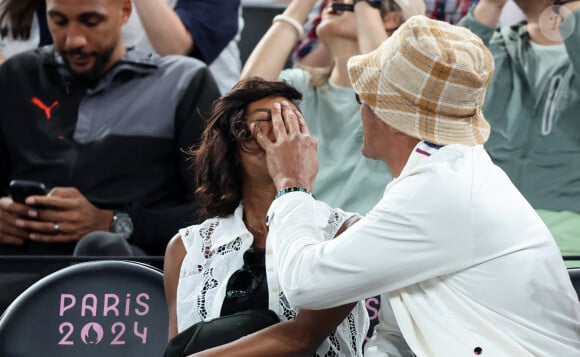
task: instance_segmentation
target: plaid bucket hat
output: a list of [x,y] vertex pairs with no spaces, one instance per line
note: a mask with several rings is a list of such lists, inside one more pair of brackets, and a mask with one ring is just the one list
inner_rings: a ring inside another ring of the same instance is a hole
[[361,99],[368,104],[379,118],[394,128],[410,136],[440,145],[455,144],[475,145],[486,143],[490,133],[490,128],[481,111],[487,86],[493,74],[493,57],[481,40],[469,30],[440,21],[430,19],[425,16],[419,15],[410,18],[372,53],[351,57],[347,65],[352,86]]

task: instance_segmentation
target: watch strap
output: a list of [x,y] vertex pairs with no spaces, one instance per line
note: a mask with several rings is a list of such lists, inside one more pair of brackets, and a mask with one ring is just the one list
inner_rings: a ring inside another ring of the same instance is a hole
[[353,6],[356,6],[356,4],[362,1],[366,2],[372,7],[376,9],[380,9],[381,7],[382,0],[354,0],[353,2]]

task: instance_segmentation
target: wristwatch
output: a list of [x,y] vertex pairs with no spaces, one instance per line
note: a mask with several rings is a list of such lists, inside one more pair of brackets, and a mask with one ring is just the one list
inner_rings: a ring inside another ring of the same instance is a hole
[[376,9],[380,9],[382,4],[382,0],[354,0],[353,4],[354,4],[355,7],[357,3],[362,1],[366,1],[370,6]]
[[114,212],[113,220],[110,227],[110,231],[114,233],[122,233],[127,240],[133,232],[134,226],[131,218],[128,213],[117,211]]

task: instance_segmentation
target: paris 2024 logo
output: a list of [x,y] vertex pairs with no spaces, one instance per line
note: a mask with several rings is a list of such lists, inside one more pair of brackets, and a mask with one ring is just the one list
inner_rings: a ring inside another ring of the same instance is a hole
[[150,311],[149,301],[150,297],[148,293],[143,292],[136,294],[128,293],[124,294],[106,293],[100,295],[89,293],[79,296],[67,293],[60,293],[60,299],[59,316],[63,319],[58,328],[60,338],[58,345],[71,346],[78,344],[91,345],[124,345],[128,343],[147,343],[148,327],[144,325],[144,319]]

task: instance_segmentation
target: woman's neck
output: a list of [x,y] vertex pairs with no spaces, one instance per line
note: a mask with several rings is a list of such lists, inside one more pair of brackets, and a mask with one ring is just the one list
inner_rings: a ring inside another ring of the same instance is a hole
[[243,209],[243,218],[246,228],[251,232],[254,237],[254,241],[253,245],[256,247],[263,248],[265,247],[265,242],[268,231],[266,224],[266,215],[276,193],[275,187],[272,185],[264,188],[252,187],[244,187],[242,195]]
[[334,42],[331,42],[327,45],[333,55],[334,61],[334,65],[329,78],[335,85],[346,87],[351,87],[350,78],[349,80],[347,65],[348,61],[352,56],[359,55],[360,51],[356,40],[352,41],[348,41],[344,39],[338,39]]

